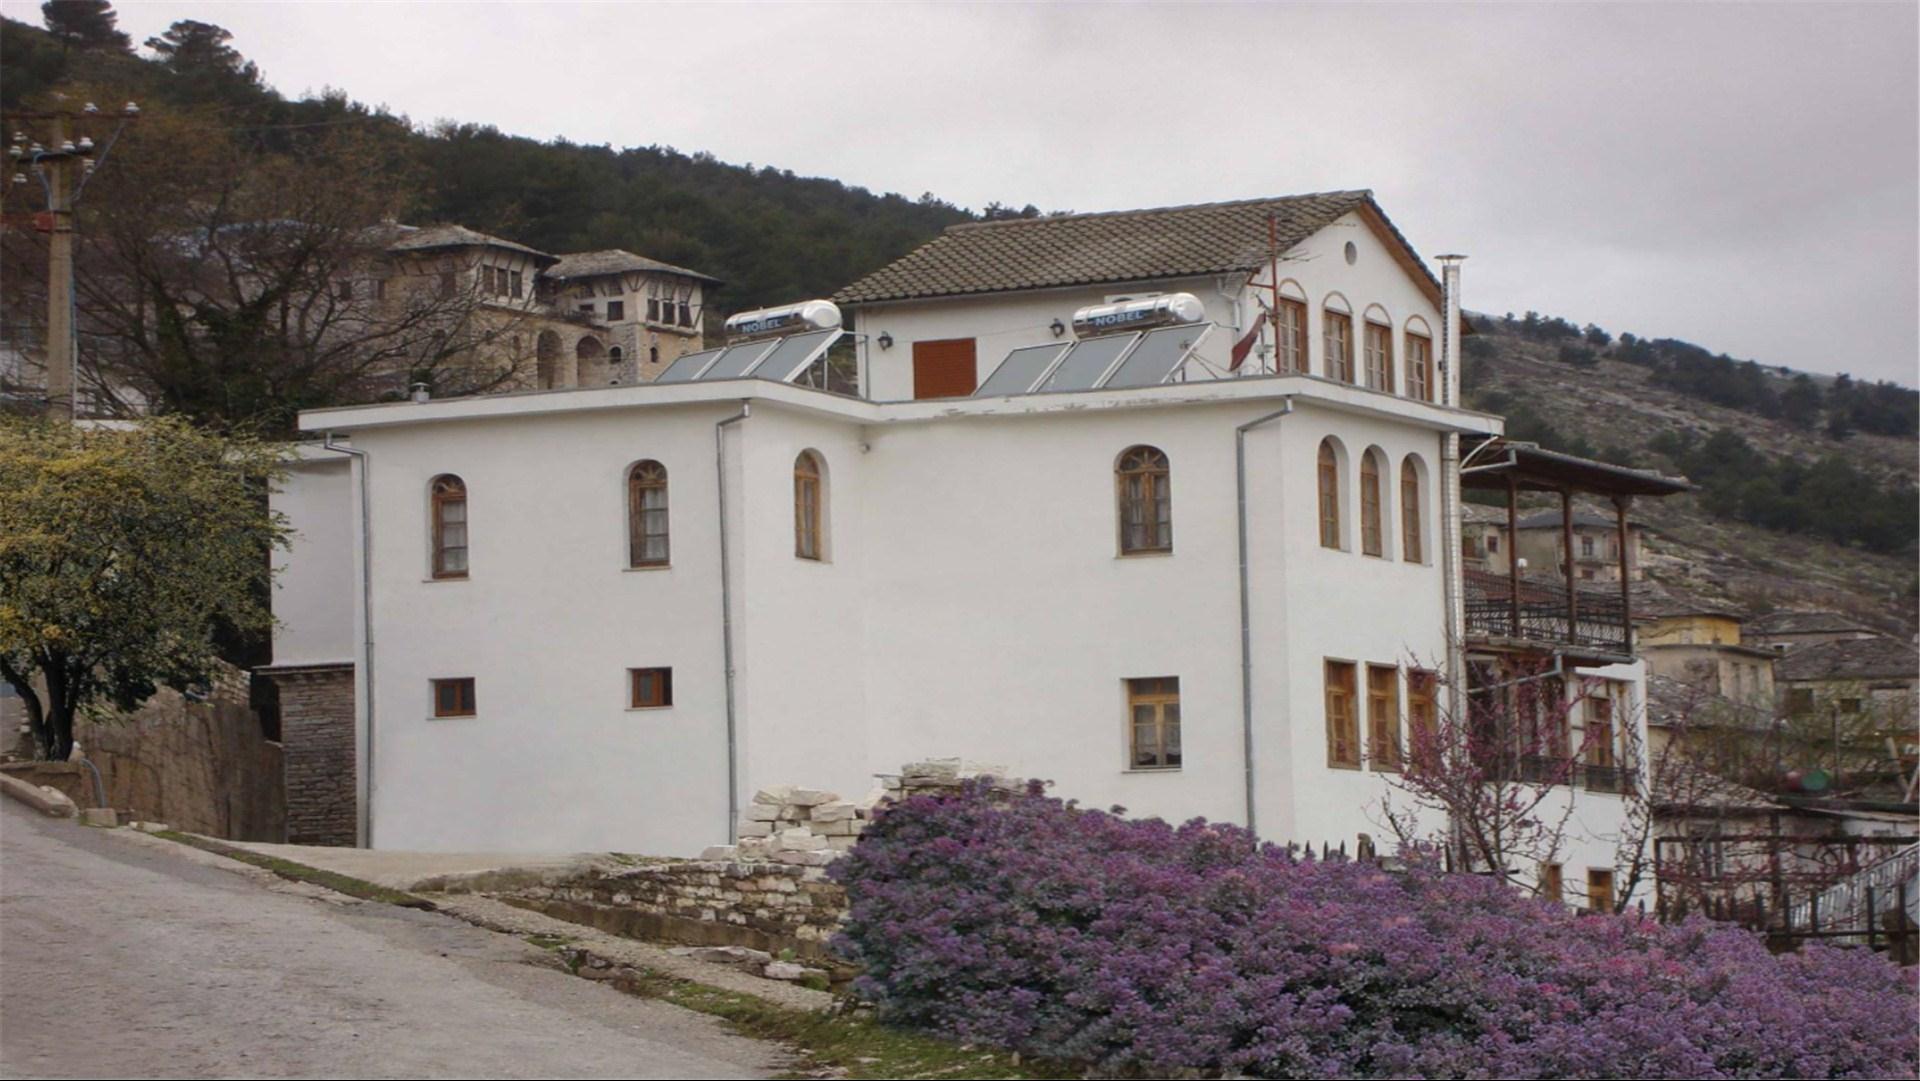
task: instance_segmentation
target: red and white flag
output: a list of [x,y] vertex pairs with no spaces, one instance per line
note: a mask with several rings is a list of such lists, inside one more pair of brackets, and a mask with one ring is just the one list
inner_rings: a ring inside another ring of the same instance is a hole
[[1233,346],[1230,355],[1229,371],[1238,371],[1259,341],[1265,320],[1261,319],[1254,322],[1244,337]]

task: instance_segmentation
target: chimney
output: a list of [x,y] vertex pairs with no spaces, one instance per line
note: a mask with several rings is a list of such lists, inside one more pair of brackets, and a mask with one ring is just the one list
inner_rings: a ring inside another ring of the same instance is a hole
[[1461,335],[1460,266],[1466,256],[1458,254],[1444,254],[1436,257],[1441,262],[1445,310],[1442,340],[1442,404],[1455,407],[1460,406],[1460,361]]
[[431,396],[428,384],[424,382],[416,382],[411,385],[410,392],[411,401],[416,404],[423,404],[428,402]]

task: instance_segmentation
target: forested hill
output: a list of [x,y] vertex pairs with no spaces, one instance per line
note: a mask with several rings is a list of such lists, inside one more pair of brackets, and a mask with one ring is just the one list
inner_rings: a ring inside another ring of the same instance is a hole
[[1465,340],[1465,403],[1507,416],[1509,435],[1567,451],[1686,476],[1700,487],[1697,493],[1636,503],[1634,516],[1656,530],[1650,574],[1710,599],[1728,601],[1752,611],[1776,606],[1838,608],[1889,630],[1912,631],[1920,586],[1914,573],[1920,497],[1916,492],[1916,434],[1920,432],[1920,394],[1904,386],[1809,374],[1730,358],[1680,340],[1643,338],[1549,316],[1472,316],[1477,333]]
[[6,18],[0,24],[0,105],[11,110],[38,103],[55,87],[76,84],[110,102],[107,91],[147,106],[191,113],[224,135],[271,147],[278,142],[355,129],[384,140],[414,168],[416,196],[404,215],[417,222],[456,222],[552,252],[623,248],[714,275],[727,283],[717,299],[724,312],[824,295],[973,215],[930,194],[911,199],[772,168],[724,163],[710,155],[657,146],[617,149],[511,136],[482,125],[441,125],[423,129],[335,92],[308,100],[287,100],[267,87],[261,74],[235,50],[222,29],[203,23],[177,23],[150,60],[138,56],[109,30],[62,41],[39,28]]

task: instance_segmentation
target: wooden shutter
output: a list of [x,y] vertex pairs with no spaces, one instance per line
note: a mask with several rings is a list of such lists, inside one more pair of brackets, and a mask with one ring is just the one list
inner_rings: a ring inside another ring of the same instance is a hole
[[914,398],[919,399],[969,396],[977,389],[976,348],[974,338],[914,342],[913,346]]

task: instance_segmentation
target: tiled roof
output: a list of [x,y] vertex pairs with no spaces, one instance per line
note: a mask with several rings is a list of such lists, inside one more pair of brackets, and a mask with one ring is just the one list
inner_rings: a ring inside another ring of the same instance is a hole
[[1717,616],[1738,621],[1744,619],[1744,615],[1739,609],[1727,604],[1706,599],[1651,579],[1631,582],[1630,593],[1633,614],[1636,622],[1654,619],[1688,616]]
[[388,251],[417,251],[476,246],[496,247],[519,252],[550,262],[554,259],[552,255],[512,241],[455,224],[440,224],[420,227],[402,225],[397,227],[397,237],[388,247]]
[[1801,647],[1785,654],[1775,664],[1776,679],[1784,682],[1920,678],[1920,653],[1908,642],[1889,637],[1840,640]]
[[[1561,529],[1563,524],[1561,511],[1556,509],[1530,513],[1519,518],[1518,527],[1523,530],[1546,528]],[[1617,529],[1617,519],[1589,509],[1576,507],[1573,516],[1573,524],[1577,527],[1595,527],[1611,530]],[[1640,523],[1629,519],[1629,528],[1640,529]]]
[[700,272],[676,266],[619,249],[608,249],[597,251],[562,255],[554,265],[545,271],[546,276],[559,279],[570,279],[632,271],[679,275],[719,285],[720,280]]
[[1872,630],[1857,619],[1839,612],[1778,610],[1752,619],[1747,624],[1749,632],[1760,635],[1865,632]]
[[1270,259],[1269,217],[1277,224],[1277,247],[1283,254],[1346,213],[1366,207],[1379,216],[1436,292],[1439,284],[1373,202],[1371,192],[1360,190],[1275,197],[1174,207],[957,224],[905,256],[841,289],[832,299],[851,304],[908,299],[970,295],[1065,286],[1142,281],[1255,270]]

